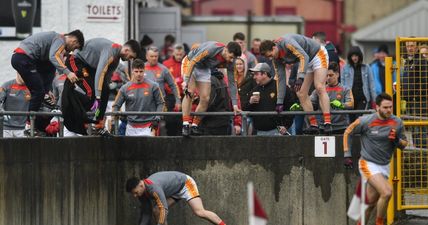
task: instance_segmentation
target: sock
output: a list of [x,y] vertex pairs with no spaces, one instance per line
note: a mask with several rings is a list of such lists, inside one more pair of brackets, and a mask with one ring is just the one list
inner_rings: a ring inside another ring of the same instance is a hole
[[357,225],[361,225],[361,221],[359,220],[358,219]]
[[331,117],[330,113],[323,113],[324,121],[325,124],[331,124]]
[[198,126],[199,125],[201,121],[201,117],[197,116],[196,115],[193,119],[192,126]]
[[191,120],[192,120],[192,117],[190,116],[184,116],[182,117],[183,123],[183,125],[189,125]]
[[221,221],[218,225],[227,225],[223,222],[225,221]]
[[316,118],[314,115],[311,115],[309,116],[310,126],[313,126],[317,127],[318,125]]
[[384,225],[384,219],[380,217],[377,217],[376,220],[376,225]]

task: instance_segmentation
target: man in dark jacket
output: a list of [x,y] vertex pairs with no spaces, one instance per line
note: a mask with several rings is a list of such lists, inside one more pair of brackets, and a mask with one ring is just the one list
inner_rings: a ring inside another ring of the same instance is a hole
[[[275,111],[277,99],[277,87],[275,81],[270,73],[271,69],[267,63],[259,63],[254,67],[249,70],[254,73],[253,77],[257,84],[257,86],[253,89],[246,105],[242,108],[247,111]],[[287,130],[292,124],[293,120],[293,116],[279,116],[276,115],[272,116],[253,116],[254,127],[257,131],[257,135],[284,135],[288,133]],[[286,93],[284,100],[284,109],[289,109],[291,105],[296,101],[296,94],[287,87]]]

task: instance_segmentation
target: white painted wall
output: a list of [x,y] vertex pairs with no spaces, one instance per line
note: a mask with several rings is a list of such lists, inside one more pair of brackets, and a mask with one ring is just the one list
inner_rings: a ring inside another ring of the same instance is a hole
[[[92,38],[99,37],[103,37],[122,44],[125,40],[127,19],[126,12],[126,0],[41,0],[41,31],[55,31],[61,33],[65,33],[75,29],[80,29],[84,34],[86,40]],[[15,72],[10,63],[12,52],[18,45],[20,41],[12,41],[0,40],[0,84],[15,77]],[[111,5],[120,6],[122,11],[119,17],[119,22],[93,22],[87,20],[88,12],[88,5]]]

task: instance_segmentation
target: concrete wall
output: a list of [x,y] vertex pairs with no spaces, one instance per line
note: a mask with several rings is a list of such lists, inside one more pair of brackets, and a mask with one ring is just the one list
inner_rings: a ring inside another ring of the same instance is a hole
[[[61,33],[65,33],[75,29],[80,29],[84,34],[86,39],[97,37],[103,37],[119,43],[123,43],[125,39],[126,18],[125,13],[127,1],[123,0],[72,0],[41,0],[41,31],[55,31]],[[0,40],[0,66],[1,70],[0,79],[0,85],[6,81],[14,78],[16,73],[10,64],[10,60],[13,51],[18,45],[20,41]],[[118,17],[117,22],[110,22],[113,20],[105,20],[108,22],[95,22],[87,19],[88,15],[88,5],[94,5],[103,6],[107,5],[120,6],[122,10],[121,15],[114,15]]]
[[[158,171],[169,170],[177,170],[182,171],[194,177],[198,185],[205,207],[216,212],[229,224],[248,224],[246,183],[253,180],[258,195],[269,217],[269,225],[318,225],[347,224],[346,209],[352,195],[357,177],[354,171],[345,171],[342,166],[341,138],[336,139],[337,158],[313,158],[313,137],[299,137],[205,137],[185,139],[181,138],[123,138],[117,137],[110,139],[90,138],[42,139],[0,139],[0,225],[41,224],[45,225],[64,224],[76,225],[99,224],[137,224],[139,209],[139,203],[124,191],[124,183],[128,177],[137,175],[143,177]],[[209,224],[192,215],[188,207],[182,202],[170,209],[169,224],[178,225]]]

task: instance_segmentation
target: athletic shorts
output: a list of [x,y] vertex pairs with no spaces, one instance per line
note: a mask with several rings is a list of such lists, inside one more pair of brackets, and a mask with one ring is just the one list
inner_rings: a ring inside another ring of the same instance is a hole
[[133,127],[128,121],[126,128],[125,136],[153,136],[153,135],[152,131],[150,127]]
[[[200,68],[194,67],[192,74],[190,75],[191,77],[193,76],[195,80],[195,81],[202,82],[210,83],[211,81],[211,70],[208,68]],[[185,74],[185,70],[186,72],[188,70],[190,66],[190,62],[186,56],[182,61],[182,65],[181,70],[182,74]]]
[[175,195],[174,195],[170,197],[177,200],[181,199],[185,199],[187,201],[200,196],[199,193],[197,186],[193,178],[187,175],[187,179],[184,187]]
[[307,73],[311,73],[318,69],[323,68],[328,69],[328,65],[329,61],[328,53],[324,46],[321,46],[318,52],[314,58],[309,62],[307,70]]
[[371,177],[376,174],[382,174],[384,177],[389,178],[390,172],[390,164],[384,165],[379,165],[375,163],[362,159],[360,159],[359,162],[359,169],[360,173],[365,180],[367,180]]

